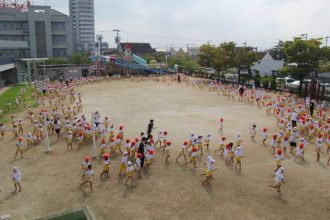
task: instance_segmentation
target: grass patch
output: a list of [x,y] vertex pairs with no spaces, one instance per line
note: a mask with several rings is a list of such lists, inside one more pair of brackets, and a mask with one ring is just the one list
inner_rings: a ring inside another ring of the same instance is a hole
[[58,216],[57,217],[47,218],[47,220],[87,220],[87,218],[83,211],[81,210],[73,212]]
[[[21,112],[26,109],[25,108],[23,102],[24,98],[25,99],[28,106],[29,104],[32,108],[36,106],[36,104],[34,98],[30,96],[32,89],[32,87],[28,87],[24,84],[18,84],[20,85],[15,85],[13,86],[2,94],[0,96],[0,108],[3,112],[3,116],[0,118],[0,122],[6,123],[10,121],[10,115],[15,114]],[[19,95],[22,88],[25,88],[27,92],[25,92],[27,93],[22,95],[21,100],[18,106],[16,106],[16,99]],[[8,109],[6,104],[8,100],[12,104],[8,112]]]

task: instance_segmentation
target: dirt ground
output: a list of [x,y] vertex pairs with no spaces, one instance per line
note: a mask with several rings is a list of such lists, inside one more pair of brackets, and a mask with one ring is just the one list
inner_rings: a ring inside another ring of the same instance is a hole
[[[80,165],[84,157],[94,155],[91,144],[78,151],[67,152],[64,142],[55,142],[55,137],[51,136],[52,153],[46,154],[44,144],[26,150],[24,159],[13,160],[15,145],[11,134],[0,142],[0,214],[10,214],[13,219],[33,219],[87,205],[94,212],[97,219],[330,219],[330,167],[326,165],[327,156],[322,154],[320,163],[315,163],[316,155],[314,147],[309,146],[305,156],[307,161],[294,163],[291,154],[284,160],[285,180],[281,195],[268,186],[275,183],[272,176],[275,166],[275,160],[266,147],[261,144],[260,129],[267,126],[271,133],[276,131],[275,117],[266,115],[266,111],[237,101],[230,101],[226,98],[215,93],[209,93],[207,89],[202,90],[173,83],[169,85],[155,82],[123,82],[113,81],[89,85],[79,88],[83,95],[83,112],[88,116],[97,108],[103,116],[109,116],[117,129],[120,123],[125,124],[125,137],[133,138],[146,130],[149,119],[154,118],[156,128],[154,136],[159,129],[166,129],[169,133],[168,138],[173,144],[171,151],[172,156],[168,163],[164,163],[164,154],[158,148],[154,164],[147,175],[143,173],[143,178],[137,182],[137,187],[125,187],[123,179],[118,177],[120,156],[114,156],[110,171],[111,179],[104,181],[97,178],[102,169],[102,161],[92,161],[95,174],[94,192],[90,194],[88,186],[80,187]],[[222,157],[214,155],[214,151],[218,146],[217,122],[220,117],[224,117],[224,135],[232,141],[238,132],[242,134],[244,155],[241,171],[237,171],[231,166],[226,166]],[[187,168],[181,159],[178,164],[174,162],[183,141],[188,138],[189,131],[204,134],[211,133],[213,137],[209,151],[202,157],[198,159],[197,169]],[[209,155],[215,156],[217,171],[214,172],[215,180],[208,186],[202,188],[200,175],[204,172],[203,163]],[[11,179],[11,169],[14,165],[19,167],[23,176],[22,182],[23,192],[14,194]],[[252,123],[256,123],[259,132],[255,142],[249,141],[249,131]]]

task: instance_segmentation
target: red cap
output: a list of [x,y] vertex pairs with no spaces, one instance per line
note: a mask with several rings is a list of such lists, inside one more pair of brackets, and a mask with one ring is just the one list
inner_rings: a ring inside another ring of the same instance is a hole
[[300,149],[304,148],[304,144],[302,142],[299,146]]
[[183,145],[184,143],[184,145],[188,145],[188,141],[184,141]]
[[124,126],[125,125],[120,125],[119,128],[119,130],[123,130]]
[[280,149],[278,149],[277,152],[278,155],[281,155],[282,154],[282,150]]
[[130,143],[130,139],[126,139],[126,143]]
[[22,141],[23,139],[23,137],[18,137],[18,141]]
[[137,153],[137,157],[140,158],[143,156],[141,153]]
[[114,142],[116,140],[114,138],[110,138],[110,142]]
[[139,142],[139,138],[135,138],[135,142]]
[[85,161],[91,161],[91,158],[89,157],[85,157]]
[[163,132],[165,136],[166,135],[169,133],[166,131]]
[[314,125],[310,125],[310,129],[314,129]]
[[101,143],[104,144],[106,143],[106,140],[104,139],[102,139]]
[[287,141],[289,139],[288,136],[284,136],[284,140]]
[[192,150],[192,152],[197,152],[197,148],[195,147],[193,147]]
[[119,134],[117,134],[117,139],[120,139],[121,137],[121,135]]
[[320,138],[324,137],[323,136],[321,133],[317,136]]
[[167,140],[166,145],[171,145],[171,143],[172,142],[168,141]]
[[149,150],[149,154],[152,155],[154,154],[154,150]]
[[221,140],[224,141],[226,140],[226,137],[222,137]]
[[224,119],[222,118],[220,118],[220,122],[223,122]]
[[131,143],[131,147],[135,146],[136,143],[134,141],[132,142]]
[[228,143],[226,146],[226,149],[229,149],[230,147],[230,145]]
[[263,132],[265,132],[269,129],[265,128],[264,127]]
[[109,153],[105,153],[101,156],[105,159],[107,159],[111,156],[110,155]]

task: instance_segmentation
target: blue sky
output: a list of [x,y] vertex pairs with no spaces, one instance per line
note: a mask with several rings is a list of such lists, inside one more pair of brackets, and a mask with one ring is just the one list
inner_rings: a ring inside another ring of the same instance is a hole
[[[306,32],[309,37],[321,37],[330,36],[330,0],[95,0],[96,35],[102,31],[111,31],[101,33],[113,48],[114,46],[114,35],[111,30],[115,28],[122,30],[121,37],[123,42],[150,42],[154,48],[184,47],[188,44],[200,45],[209,41],[214,44],[232,40],[241,45],[246,41],[248,45],[256,46],[260,49],[266,49],[272,47],[280,39],[287,40]],[[47,5],[51,5],[55,9],[68,13],[68,0],[47,0]],[[34,4],[45,4],[45,0],[33,0]]]

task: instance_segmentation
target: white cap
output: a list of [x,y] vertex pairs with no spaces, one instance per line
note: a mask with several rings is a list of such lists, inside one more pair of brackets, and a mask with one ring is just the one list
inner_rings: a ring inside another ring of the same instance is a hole
[[133,165],[132,164],[131,160],[130,162],[129,160],[127,164],[129,165],[127,166],[129,166]]

